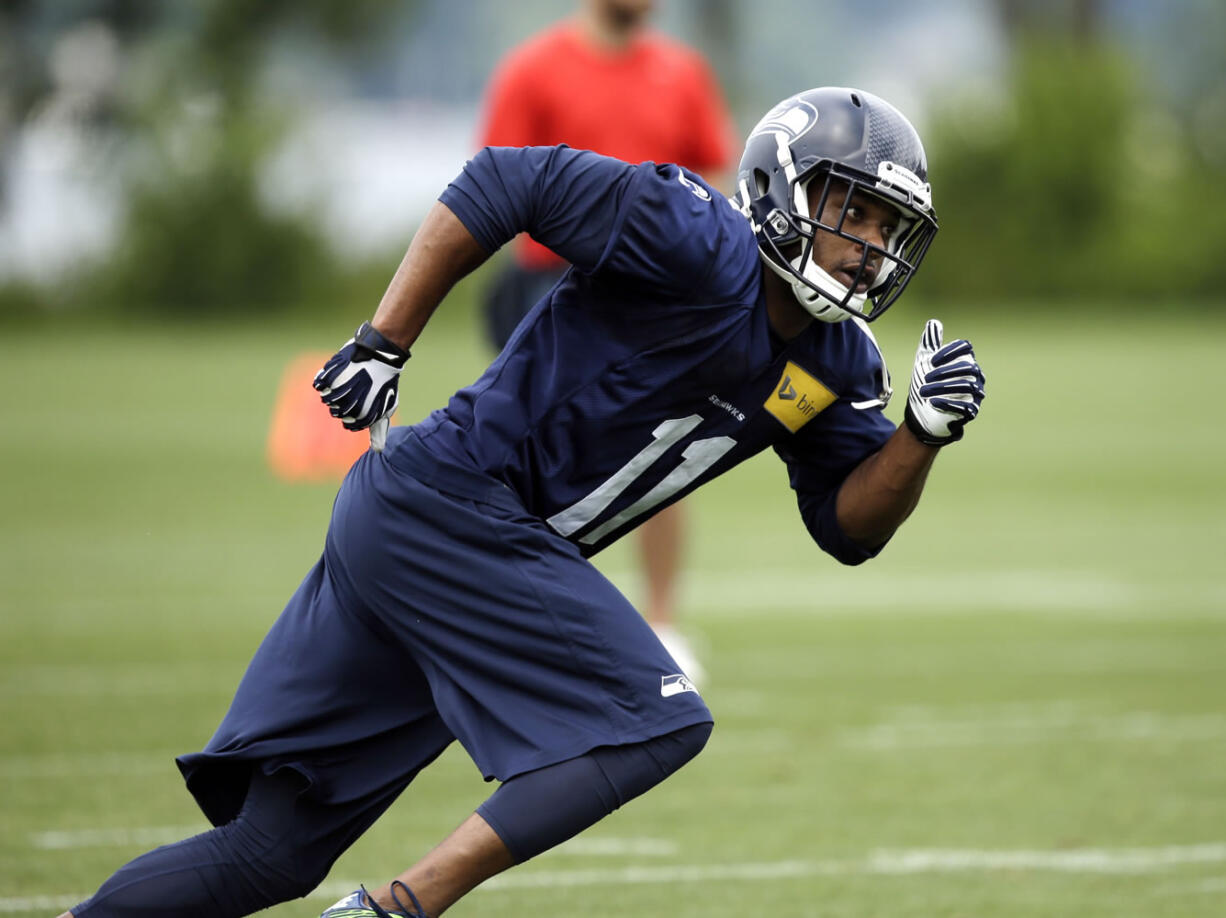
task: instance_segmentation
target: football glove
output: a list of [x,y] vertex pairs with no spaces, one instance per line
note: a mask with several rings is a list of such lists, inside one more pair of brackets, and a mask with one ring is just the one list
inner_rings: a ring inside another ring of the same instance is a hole
[[976,417],[985,394],[984,389],[985,379],[969,341],[961,339],[942,345],[943,327],[939,320],[931,319],[926,324],[916,355],[905,413],[905,424],[921,442],[934,446],[942,446],[960,439],[965,425]]
[[398,404],[398,381],[400,373],[410,354],[375,330],[369,322],[365,322],[316,375],[313,385],[333,416],[339,418],[346,429],[353,430],[371,429],[372,448],[381,451],[390,419]]

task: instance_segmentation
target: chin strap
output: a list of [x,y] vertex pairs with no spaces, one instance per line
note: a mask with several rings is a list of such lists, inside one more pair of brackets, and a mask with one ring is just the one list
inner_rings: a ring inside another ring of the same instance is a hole
[[[846,288],[810,259],[802,272],[799,263],[799,256],[791,265],[795,273],[788,271],[761,252],[764,261],[777,275],[788,282],[797,301],[814,318],[827,323],[838,323],[854,317],[855,313],[839,305],[843,297],[833,295],[822,289],[823,285],[846,292]],[[848,300],[848,306],[861,311],[866,298],[866,294],[854,294]]]

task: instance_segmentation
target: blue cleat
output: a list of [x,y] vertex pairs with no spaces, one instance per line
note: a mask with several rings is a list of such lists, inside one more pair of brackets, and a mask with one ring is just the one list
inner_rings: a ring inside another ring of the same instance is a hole
[[[384,909],[371,898],[364,886],[323,911],[320,918],[429,918],[416,898],[406,885],[397,880],[392,882],[391,891],[398,908],[391,911]],[[411,908],[403,903],[398,895],[397,888],[405,893],[412,904]]]

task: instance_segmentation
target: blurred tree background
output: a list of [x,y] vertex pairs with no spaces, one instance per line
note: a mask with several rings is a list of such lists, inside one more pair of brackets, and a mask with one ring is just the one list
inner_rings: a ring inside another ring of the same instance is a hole
[[[260,92],[261,65],[270,44],[285,30],[306,30],[343,58],[358,57],[379,45],[383,23],[404,4],[391,0],[215,0],[178,10],[152,0],[111,0],[61,5],[55,14],[39,3],[19,0],[3,8],[5,44],[18,50],[7,108],[21,118],[40,114],[117,148],[107,157],[124,202],[111,251],[36,291],[27,283],[17,283],[9,294],[19,311],[91,308],[199,316],[320,305],[343,295],[354,274],[332,253],[313,213],[280,214],[260,196],[259,175],[289,126],[290,114],[279,109],[276,98]],[[54,53],[40,61],[36,49],[40,41]]]
[[[39,273],[0,258],[0,320],[91,313],[205,317],[323,308],[376,301],[408,238],[405,233],[359,252],[345,251],[321,204],[304,191],[289,208],[268,187],[295,182],[281,152],[325,86],[327,97],[402,91],[407,73],[418,90],[469,116],[496,57],[517,39],[570,9],[570,3],[523,3],[512,9],[473,0],[452,7],[428,0],[207,0],[183,6],[140,0],[7,1],[0,8],[0,208],[13,212],[24,199],[18,150],[30,150],[30,136],[71,134],[93,165],[84,179],[116,201],[102,239]],[[811,85],[857,83],[906,105],[919,98],[943,233],[916,285],[925,297],[980,302],[1020,298],[1082,309],[1094,301],[1175,307],[1219,297],[1226,266],[1218,252],[1226,225],[1226,8],[1212,0],[1164,3],[1158,32],[1141,4],[1106,0],[1001,0],[986,9],[950,1],[924,43],[908,41],[907,54],[952,57],[973,50],[950,24],[977,15],[1000,52],[989,67],[970,58],[956,78],[921,88],[908,83],[910,58],[891,59],[887,24],[897,22],[901,3],[818,4],[765,0],[753,8],[721,0],[661,3],[661,26],[704,50],[715,61],[742,128],[779,96]],[[865,41],[847,65],[813,62],[793,50],[774,83],[763,74],[771,33],[804,34],[823,42],[841,31]],[[446,67],[413,44],[415,35],[449,35],[464,54]],[[878,44],[885,50],[873,64],[887,86],[909,86],[913,99],[901,99],[857,70]],[[99,220],[82,211],[55,214],[68,231]],[[299,92],[285,91],[305,74],[315,83]],[[442,184],[425,177],[431,196]]]
[[[998,0],[999,13],[1008,39],[1009,59],[1001,95],[969,93],[943,101],[935,111],[928,142],[942,228],[941,241],[922,277],[927,292],[945,298],[1039,298],[1057,305],[1093,300],[1173,305],[1220,295],[1226,275],[1221,249],[1226,233],[1226,17],[1220,4],[1169,4],[1171,25],[1186,35],[1186,46],[1195,56],[1183,72],[1184,85],[1161,86],[1138,57],[1110,39],[1102,19],[1102,4],[1091,0]],[[1212,64],[1203,70],[1195,65],[1201,55]]]

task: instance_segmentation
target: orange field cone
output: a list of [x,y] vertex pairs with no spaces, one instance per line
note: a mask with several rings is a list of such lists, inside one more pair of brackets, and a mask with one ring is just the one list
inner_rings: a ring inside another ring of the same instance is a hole
[[281,380],[270,425],[267,446],[267,459],[272,472],[282,480],[318,482],[341,479],[353,463],[370,446],[367,431],[347,431],[329,412],[312,385],[315,375],[332,355],[328,353],[307,352],[297,356],[287,365]]

